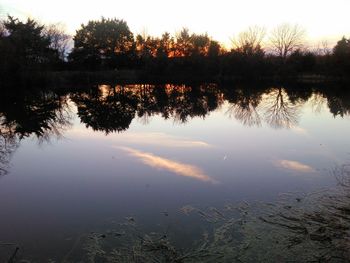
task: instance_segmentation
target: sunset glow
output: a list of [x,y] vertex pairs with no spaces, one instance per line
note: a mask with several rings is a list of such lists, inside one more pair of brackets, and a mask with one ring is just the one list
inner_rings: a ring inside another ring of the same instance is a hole
[[322,1],[313,0],[307,1],[298,0],[292,1],[267,0],[263,1],[254,0],[250,1],[236,1],[222,0],[213,2],[206,0],[200,2],[180,0],[171,3],[158,0],[140,1],[114,1],[110,0],[92,1],[74,1],[62,0],[58,2],[35,0],[30,1],[16,0],[3,0],[0,9],[2,17],[8,13],[21,17],[30,16],[37,18],[46,23],[53,22],[61,22],[65,24],[69,33],[74,34],[81,24],[93,19],[98,19],[102,16],[107,17],[114,17],[126,20],[131,30],[135,33],[145,32],[149,34],[158,36],[167,31],[172,34],[178,31],[183,27],[188,27],[192,32],[201,33],[207,32],[211,36],[225,44],[230,43],[230,39],[241,31],[252,25],[265,26],[268,30],[281,23],[297,23],[305,27],[310,41],[315,42],[326,40],[333,43],[344,35],[350,35],[347,18],[350,7],[350,2],[346,0]]

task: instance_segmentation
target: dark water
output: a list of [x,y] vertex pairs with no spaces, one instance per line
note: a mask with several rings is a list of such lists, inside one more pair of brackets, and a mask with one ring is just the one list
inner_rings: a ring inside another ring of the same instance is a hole
[[[137,219],[146,229],[161,225],[167,219],[178,234],[177,240],[187,242],[191,237],[191,230],[198,226],[199,222],[183,219],[180,209],[187,205],[202,207],[219,207],[228,202],[272,201],[282,192],[307,192],[335,185],[335,179],[330,172],[334,166],[348,161],[350,150],[349,134],[350,130],[350,92],[335,85],[331,86],[252,86],[204,84],[200,85],[168,85],[101,85],[74,92],[22,92],[22,96],[6,94],[0,99],[0,223],[0,243],[16,243],[20,248],[18,256],[36,262],[47,262],[50,258],[60,263],[81,236],[92,231],[104,231],[128,217]],[[12,249],[0,247],[0,259],[6,262]]]

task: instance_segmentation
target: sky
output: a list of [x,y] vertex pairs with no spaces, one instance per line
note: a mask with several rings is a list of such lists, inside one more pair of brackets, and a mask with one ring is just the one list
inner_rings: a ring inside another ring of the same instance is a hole
[[1,0],[0,7],[0,15],[4,16],[8,13],[15,16],[36,18],[45,23],[63,23],[70,34],[74,34],[81,24],[93,19],[98,19],[102,16],[109,18],[113,17],[126,20],[133,34],[145,32],[150,35],[159,36],[165,31],[174,34],[184,27],[189,28],[191,32],[200,33],[207,33],[215,39],[227,45],[233,37],[248,27],[255,25],[263,26],[270,30],[277,25],[284,23],[298,24],[305,28],[308,41],[314,43],[326,40],[330,43],[334,43],[343,36],[350,37],[350,26],[348,21],[350,6],[350,0],[295,0],[291,1],[279,0],[197,0],[179,0],[175,1],[157,0],[101,0],[97,1],[77,0],[62,0],[58,1],[44,0]]

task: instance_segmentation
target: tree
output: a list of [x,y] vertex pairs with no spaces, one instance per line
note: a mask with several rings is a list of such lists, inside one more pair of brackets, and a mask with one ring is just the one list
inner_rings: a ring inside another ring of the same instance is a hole
[[219,56],[220,53],[222,49],[219,43],[220,42],[214,41],[216,40],[211,40],[208,48],[208,56],[211,57],[215,57]]
[[[0,60],[1,73],[6,75],[6,72],[16,73],[30,70],[31,71],[43,69],[57,61],[58,57],[56,51],[51,48],[50,40],[44,33],[44,27],[34,20],[28,18],[26,22],[23,22],[16,18],[8,16],[7,20],[3,22],[4,32],[0,40],[0,52],[1,62]],[[14,74],[10,75],[14,77]]]
[[176,49],[175,56],[180,57],[185,56],[183,57],[189,56],[191,48],[191,37],[187,28],[183,28],[176,36]]
[[210,44],[210,39],[207,34],[202,34],[196,35],[198,34],[192,34],[190,41],[191,43],[191,55],[198,56],[206,56],[208,53],[209,48]]
[[2,127],[0,127],[0,176],[7,174],[9,166],[9,163],[13,153],[18,147],[19,146],[18,139],[15,135],[8,131],[2,130]]
[[241,53],[248,55],[251,55],[259,53],[263,53],[262,48],[262,42],[266,34],[266,32],[265,28],[257,26],[252,26],[254,27],[250,27],[246,30],[240,33],[239,34],[237,38],[232,41],[233,42],[234,50]]
[[339,40],[333,50],[333,55],[337,57],[341,57],[348,56],[350,55],[350,39],[346,39],[344,36],[340,41]]
[[262,42],[265,36],[265,28],[257,26],[253,26],[242,32],[238,34],[236,38],[232,40],[233,48],[229,54],[226,58],[226,62],[231,73],[238,75],[247,77],[256,76],[262,75],[265,69],[265,53],[262,47]]
[[276,54],[284,60],[294,51],[301,48],[302,46],[305,34],[305,30],[298,25],[283,24],[278,26],[272,31],[270,36],[270,40],[272,47]]
[[134,42],[133,35],[125,21],[116,19],[107,19],[102,17],[101,21],[90,21],[85,25],[81,25],[81,29],[77,30],[76,34],[74,37],[74,48],[69,57],[73,61],[84,65],[88,64],[94,67],[102,65],[117,66],[123,66],[128,56],[133,52],[134,46]]
[[4,24],[4,23],[5,22],[0,20],[0,38],[5,37],[6,31]]
[[339,40],[333,50],[333,58],[335,70],[339,73],[344,76],[348,76],[350,69],[350,39],[346,39],[344,36],[340,41]]
[[171,56],[171,51],[174,46],[174,41],[173,36],[172,38],[168,32],[164,32],[166,33],[163,33],[160,42],[160,46],[157,51],[157,57],[167,57]]
[[160,39],[149,36],[136,35],[136,48],[138,52],[140,57],[148,59],[149,58],[156,57],[158,49],[159,47],[160,49]]
[[56,50],[60,58],[63,62],[66,58],[67,52],[70,44],[71,38],[71,36],[66,33],[64,28],[63,25],[58,23],[59,24],[52,24],[44,28],[45,33],[44,33],[50,40],[50,47],[55,50]]

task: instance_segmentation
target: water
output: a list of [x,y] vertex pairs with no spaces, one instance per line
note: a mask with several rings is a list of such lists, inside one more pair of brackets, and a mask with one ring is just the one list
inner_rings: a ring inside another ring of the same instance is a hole
[[[335,179],[331,172],[336,165],[346,163],[349,157],[350,147],[349,133],[350,93],[334,85],[330,87],[304,86],[252,86],[204,84],[198,85],[105,85],[101,84],[84,90],[70,92],[64,91],[30,92],[15,96],[10,94],[2,97],[0,105],[1,141],[0,156],[0,241],[17,244],[20,248],[18,257],[45,263],[49,259],[60,261],[75,245],[79,237],[92,231],[106,231],[127,217],[137,220],[146,230],[169,223],[177,234],[177,241],[187,243],[191,238],[191,232],[200,227],[198,221],[185,217],[179,210],[187,205],[205,208],[212,207],[222,207],[225,203],[265,201],[272,201],[282,192],[308,192],[335,185]],[[0,259],[6,261],[13,250],[8,247],[0,247]]]

